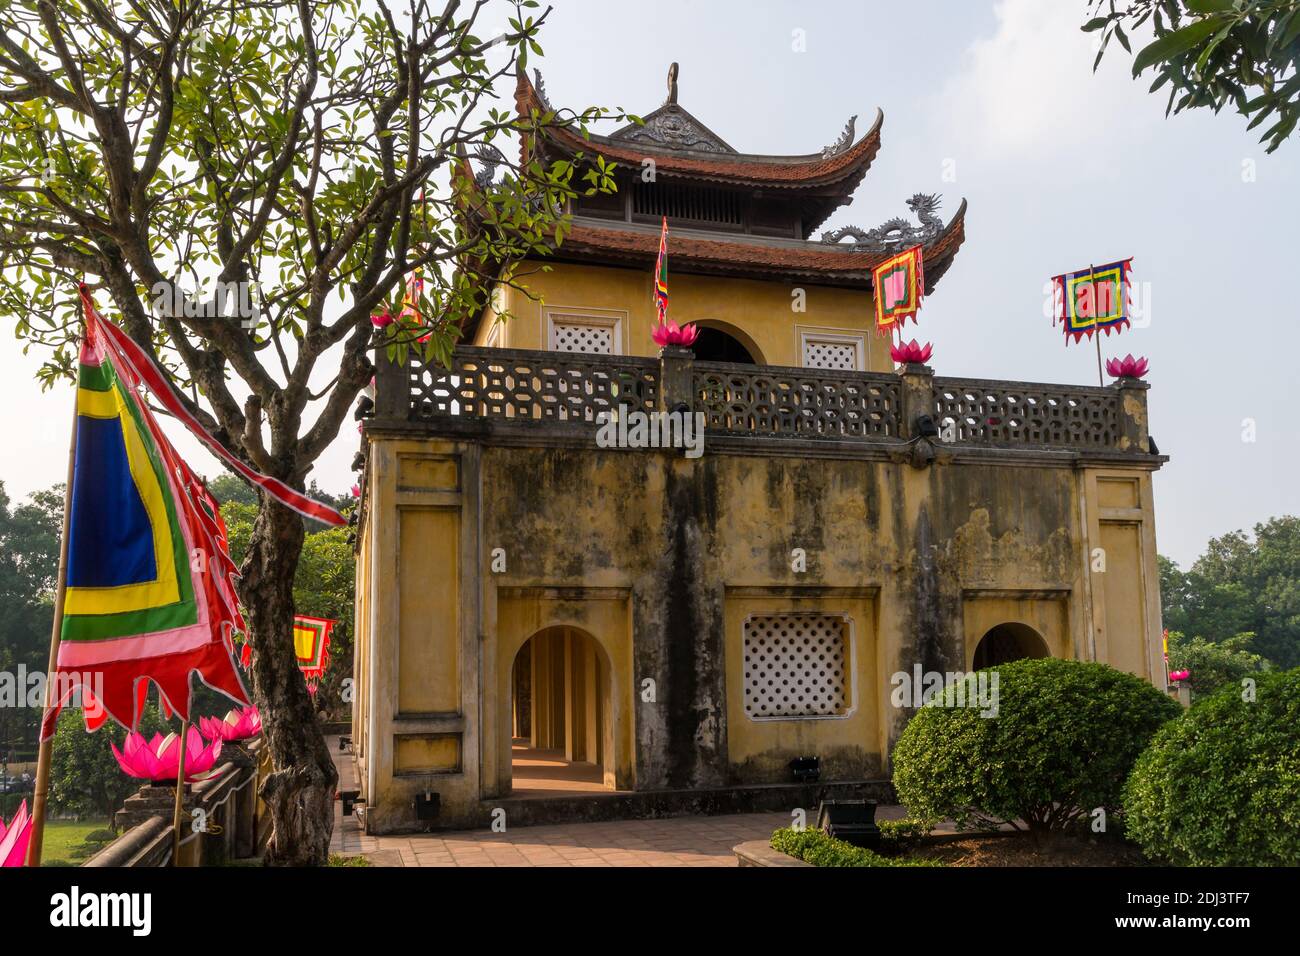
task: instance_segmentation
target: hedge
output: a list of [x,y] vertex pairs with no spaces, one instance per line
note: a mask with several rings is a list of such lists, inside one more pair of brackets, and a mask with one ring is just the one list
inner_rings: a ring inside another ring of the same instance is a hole
[[1064,830],[1096,808],[1104,808],[1108,815],[1119,812],[1123,784],[1142,750],[1162,725],[1182,713],[1178,704],[1146,681],[1103,664],[1046,658],[1015,661],[987,669],[989,687],[997,677],[997,714],[986,718],[976,706],[956,706],[955,686],[919,709],[900,736],[893,755],[895,789],[911,815],[930,824],[949,817],[963,825],[990,829],[1007,822],[1038,835]]
[[820,829],[808,828],[799,831],[792,828],[783,828],[774,832],[770,842],[774,849],[818,867],[890,867],[935,866],[942,865],[934,861],[914,859],[903,857],[887,857],[866,848],[858,847],[844,841],[833,838]]
[[1177,720],[1164,727],[1138,761],[1124,789],[1123,800],[1128,836],[1140,844],[1148,855],[1171,863],[1187,865],[1300,865],[1300,669],[1254,675],[1254,700],[1245,699],[1242,686],[1227,687],[1201,700]]

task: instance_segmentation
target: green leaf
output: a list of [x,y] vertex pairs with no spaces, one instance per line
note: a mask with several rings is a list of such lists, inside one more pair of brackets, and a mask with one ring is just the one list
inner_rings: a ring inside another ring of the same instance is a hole
[[1191,50],[1207,39],[1222,27],[1222,18],[1216,16],[1200,20],[1158,39],[1141,50],[1135,58],[1133,66],[1133,76],[1137,75],[1150,66]]

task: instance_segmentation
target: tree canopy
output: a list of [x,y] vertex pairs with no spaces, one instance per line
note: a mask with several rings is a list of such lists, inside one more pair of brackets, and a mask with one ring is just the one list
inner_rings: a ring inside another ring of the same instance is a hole
[[1219,644],[1246,632],[1256,635],[1248,648],[1283,670],[1300,666],[1300,517],[1283,516],[1255,525],[1253,535],[1238,530],[1210,541],[1204,554],[1185,572],[1167,558],[1160,558],[1161,591],[1165,627],[1190,639],[1197,637]]
[[1267,124],[1260,137],[1271,153],[1294,131],[1300,113],[1300,0],[1090,0],[1091,18],[1081,28],[1087,32],[1101,31],[1096,64],[1100,62],[1112,37],[1131,54],[1131,35],[1150,30],[1155,38],[1136,53],[1131,70],[1135,78],[1150,70],[1155,74],[1150,91],[1169,88],[1167,114],[1195,108],[1208,108],[1217,113],[1229,104],[1249,119],[1248,130]]

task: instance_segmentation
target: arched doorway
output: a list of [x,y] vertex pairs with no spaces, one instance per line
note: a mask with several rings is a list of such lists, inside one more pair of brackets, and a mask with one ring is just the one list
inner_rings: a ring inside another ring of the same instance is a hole
[[986,632],[977,645],[973,656],[972,669],[978,670],[1026,658],[1040,658],[1050,656],[1046,642],[1032,627],[1018,622],[1009,622],[997,625]]
[[511,673],[511,765],[512,793],[521,796],[613,789],[613,740],[609,698],[610,680],[609,663],[603,648],[592,636],[575,627],[555,626],[542,629],[526,640],[515,657]]
[[692,349],[696,360],[707,362],[726,362],[744,364],[759,364],[756,350],[736,336],[712,324],[697,323],[699,331]]

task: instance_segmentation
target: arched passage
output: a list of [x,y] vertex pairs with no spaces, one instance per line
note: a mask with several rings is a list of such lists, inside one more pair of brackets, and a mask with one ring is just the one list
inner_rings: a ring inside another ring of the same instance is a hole
[[711,320],[695,322],[699,330],[698,336],[692,348],[696,360],[707,362],[728,362],[742,364],[762,364],[762,357],[753,342],[737,330]]
[[977,670],[1025,658],[1038,658],[1050,656],[1049,648],[1040,634],[1028,625],[1016,622],[1007,622],[995,626],[987,631],[977,645],[973,656],[972,669]]
[[512,790],[516,795],[613,789],[613,736],[610,691],[610,663],[600,643],[581,629],[559,625],[541,629],[525,641],[516,655],[511,670],[511,768]]

